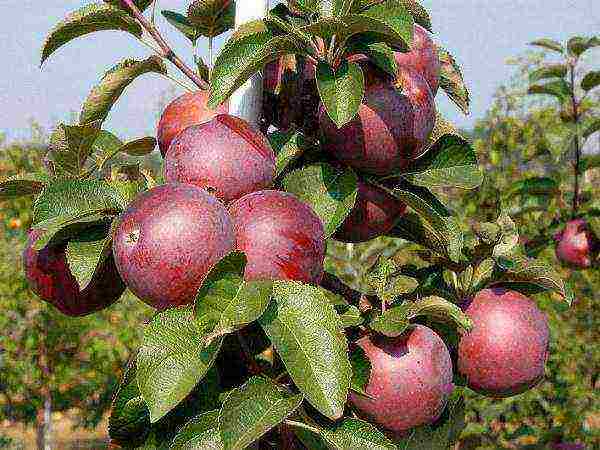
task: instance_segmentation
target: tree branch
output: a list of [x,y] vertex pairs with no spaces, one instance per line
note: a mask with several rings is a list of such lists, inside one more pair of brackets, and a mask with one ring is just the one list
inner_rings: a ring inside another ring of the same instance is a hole
[[197,86],[201,89],[207,90],[210,86],[178,56],[175,53],[162,36],[158,30],[141,12],[135,4],[133,0],[122,0],[124,4],[128,7],[135,17],[154,40],[161,50],[161,56],[171,62]]

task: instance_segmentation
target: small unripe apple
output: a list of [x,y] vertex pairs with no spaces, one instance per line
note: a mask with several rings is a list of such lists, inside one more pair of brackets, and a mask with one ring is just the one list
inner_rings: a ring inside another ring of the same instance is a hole
[[271,190],[264,190],[247,195],[229,205],[229,211],[233,220],[236,240],[236,249],[245,252],[248,260],[244,276],[248,280],[293,280],[317,284],[323,275],[323,265],[325,250],[324,228],[321,221],[311,208],[290,193]]
[[401,67],[410,68],[423,76],[427,82],[435,98],[439,87],[441,64],[437,47],[427,30],[415,23],[414,30],[413,40],[410,51],[406,53],[400,52],[395,52],[395,57],[397,64]]
[[557,242],[556,249],[556,255],[558,259],[564,263],[573,267],[585,269],[591,267],[594,259],[600,250],[600,246],[598,240],[589,228],[589,224],[582,218],[569,221],[564,230],[554,236]]
[[453,390],[452,377],[452,364],[449,352],[443,340],[430,328],[420,325],[416,325],[401,336],[396,338],[371,335],[359,339],[356,343],[365,353],[371,364],[371,370],[369,382],[365,390],[369,397],[351,392],[350,397],[355,406],[369,419],[395,433],[401,433],[411,428],[433,422],[440,417]]
[[176,182],[196,185],[207,190],[220,199],[226,202],[239,198],[246,194],[269,187],[272,183],[275,176],[275,155],[268,141],[264,135],[250,126],[245,120],[229,115],[218,115],[210,121],[186,128],[172,143],[165,157],[165,177],[167,182]]
[[512,396],[529,390],[543,378],[549,343],[549,329],[547,319],[532,300],[518,292],[500,288],[493,288],[480,291],[464,305],[465,313],[473,320],[473,329],[460,340],[458,354],[458,370],[466,377],[469,387],[475,391],[491,397],[499,398]]
[[181,184],[167,184],[152,189],[140,195],[119,218],[119,223],[114,235],[113,248],[116,265],[128,288],[143,301],[159,310],[191,303],[209,270],[221,259],[233,249],[235,240],[231,220],[226,208],[214,197],[196,186]]
[[358,193],[355,205],[346,219],[336,232],[334,238],[343,242],[364,242],[373,239],[390,231],[398,220],[406,210],[406,205],[382,189],[367,183],[360,181],[358,185]]
[[210,109],[207,104],[209,97],[209,91],[200,90],[195,92],[187,93],[177,98],[167,106],[161,116],[157,130],[157,136],[160,150],[162,155],[165,155],[174,138],[185,129],[190,126],[210,120],[217,114],[227,113],[228,109],[226,104],[221,105],[215,110]]
[[85,289],[81,289],[68,264],[66,254],[66,244],[54,245],[49,245],[40,250],[35,250],[33,246],[41,231],[30,231],[27,245],[24,251],[23,258],[25,275],[32,291],[43,300],[51,304],[64,314],[73,317],[88,315],[106,308],[118,300],[125,290],[125,285],[118,273],[111,252],[96,272],[92,280]]
[[319,109],[319,119],[324,149],[340,161],[362,171],[377,175],[387,175],[404,168],[423,153],[427,139],[432,131],[435,123],[436,111],[433,96],[424,78],[409,69],[399,71],[398,87],[394,86],[389,79],[383,78],[366,87],[364,98],[356,117],[340,128],[330,119],[323,105]]

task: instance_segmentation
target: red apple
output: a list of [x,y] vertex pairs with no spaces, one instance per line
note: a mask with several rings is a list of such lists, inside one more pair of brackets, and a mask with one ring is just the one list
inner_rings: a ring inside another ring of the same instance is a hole
[[362,337],[356,343],[365,353],[371,364],[371,372],[369,382],[365,390],[369,397],[351,392],[350,397],[355,406],[369,419],[395,433],[401,433],[414,427],[434,422],[440,417],[453,390],[452,377],[452,364],[449,352],[442,339],[433,330],[417,324],[399,338],[389,338],[375,335]]
[[160,310],[193,302],[196,294],[209,270],[221,259],[233,249],[235,240],[231,219],[225,207],[214,197],[196,186],[180,184],[169,184],[156,187],[140,195],[119,218],[119,223],[114,235],[113,246],[115,261],[120,274],[131,291],[143,301]]
[[192,184],[207,190],[220,199],[226,202],[237,199],[248,193],[270,187],[275,176],[275,155],[268,141],[264,135],[250,126],[246,121],[230,115],[219,115],[208,122],[188,127],[173,141],[165,157],[165,181]]
[[359,182],[358,187],[358,196],[354,207],[339,229],[335,232],[334,239],[346,242],[364,242],[373,239],[386,233],[391,230],[399,218],[402,216],[406,209],[406,205],[380,188],[363,182]]
[[365,95],[356,117],[339,129],[327,114],[322,104],[319,111],[319,118],[324,149],[340,161],[357,169],[376,175],[386,175],[404,168],[413,160],[423,153],[427,139],[434,127],[436,116],[436,112],[434,100],[426,81],[418,74],[409,70],[400,70],[398,82],[399,87],[394,86],[390,81],[384,78],[366,87]]
[[493,397],[509,397],[526,391],[534,386],[543,378],[549,343],[549,329],[546,317],[531,299],[517,292],[500,288],[480,290],[465,306],[465,312],[473,320],[473,330],[460,340],[458,354],[458,369],[466,378],[471,389],[477,392]]
[[564,230],[554,236],[557,242],[556,249],[556,255],[558,259],[564,263],[573,267],[585,269],[591,267],[594,259],[600,249],[597,239],[590,229],[588,224],[585,220],[580,218],[568,222]]
[[279,191],[267,190],[249,194],[229,205],[229,211],[233,220],[236,240],[236,248],[246,253],[248,261],[245,273],[246,280],[270,279],[275,280],[294,280],[317,284],[322,278],[325,249],[324,229],[321,221],[311,208],[291,194]]
[[173,101],[166,107],[162,114],[158,125],[157,136],[160,150],[162,155],[165,155],[174,138],[181,132],[189,126],[207,121],[211,119],[216,115],[222,113],[227,113],[228,109],[226,104],[221,105],[215,110],[210,109],[207,104],[210,92],[202,90],[184,94]]

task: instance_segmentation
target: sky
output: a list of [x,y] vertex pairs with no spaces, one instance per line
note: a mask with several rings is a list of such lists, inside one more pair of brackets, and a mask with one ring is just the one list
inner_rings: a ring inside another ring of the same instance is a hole
[[[29,135],[29,124],[33,119],[47,129],[60,121],[68,122],[79,110],[88,93],[105,71],[125,57],[142,58],[149,54],[148,50],[127,34],[119,32],[103,32],[75,40],[60,49],[40,68],[39,61],[41,46],[49,30],[69,12],[92,1],[44,0],[0,0],[0,54],[3,64],[0,73],[0,132],[10,140],[26,139]],[[423,0],[422,4],[431,12],[436,40],[447,48],[461,65],[472,96],[472,113],[464,118],[442,93],[438,94],[438,109],[460,127],[470,128],[477,119],[482,117],[491,104],[495,90],[509,79],[515,68],[506,64],[507,59],[524,53],[528,48],[527,43],[543,36],[563,41],[574,34],[590,35],[600,33],[600,0]],[[177,94],[170,81],[155,75],[147,75],[133,82],[111,113],[105,127],[124,139],[154,134],[159,111],[160,98],[169,98]],[[179,54],[190,60],[191,52],[186,40],[171,30],[166,22],[160,22],[161,31]],[[160,8],[183,12],[190,0],[159,0]],[[206,49],[200,44],[200,54],[206,55]],[[600,68],[600,60],[592,64]]]

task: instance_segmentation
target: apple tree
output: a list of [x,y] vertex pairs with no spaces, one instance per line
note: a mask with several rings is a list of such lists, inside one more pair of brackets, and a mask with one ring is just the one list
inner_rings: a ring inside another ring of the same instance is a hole
[[[155,54],[142,61],[127,59],[108,71],[83,104],[78,124],[61,124],[52,135],[47,179],[35,174],[4,182],[0,187],[11,195],[35,195],[32,230],[25,251],[25,269],[32,291],[67,315],[88,315],[116,302],[125,287],[156,311],[114,397],[109,431],[113,444],[127,448],[324,448],[345,449],[448,448],[462,430],[463,390],[468,388],[487,396],[506,397],[531,389],[543,377],[549,342],[548,323],[529,295],[550,290],[569,304],[571,292],[552,267],[524,255],[515,225],[507,214],[465,229],[432,190],[477,188],[484,178],[471,145],[436,111],[435,94],[443,89],[461,110],[468,111],[469,97],[456,59],[432,41],[430,15],[417,1],[295,0],[269,7],[267,1],[197,0],[183,13],[163,11],[163,16],[195,45],[201,36],[211,39],[235,25],[235,29],[211,65],[196,56],[193,68],[174,52],[155,25],[155,2],[124,0],[90,4],[69,15],[52,30],[43,47],[43,62],[71,39],[102,30],[121,30],[146,44]],[[112,107],[134,79],[151,72],[195,87],[166,107],[154,136],[118,143],[102,126]],[[402,265],[384,256],[377,259],[352,286],[323,267],[328,245],[362,242],[384,235],[418,244],[424,265]],[[158,144],[164,157],[164,184],[158,184],[148,172],[125,170],[113,159],[117,154],[144,155]]]

